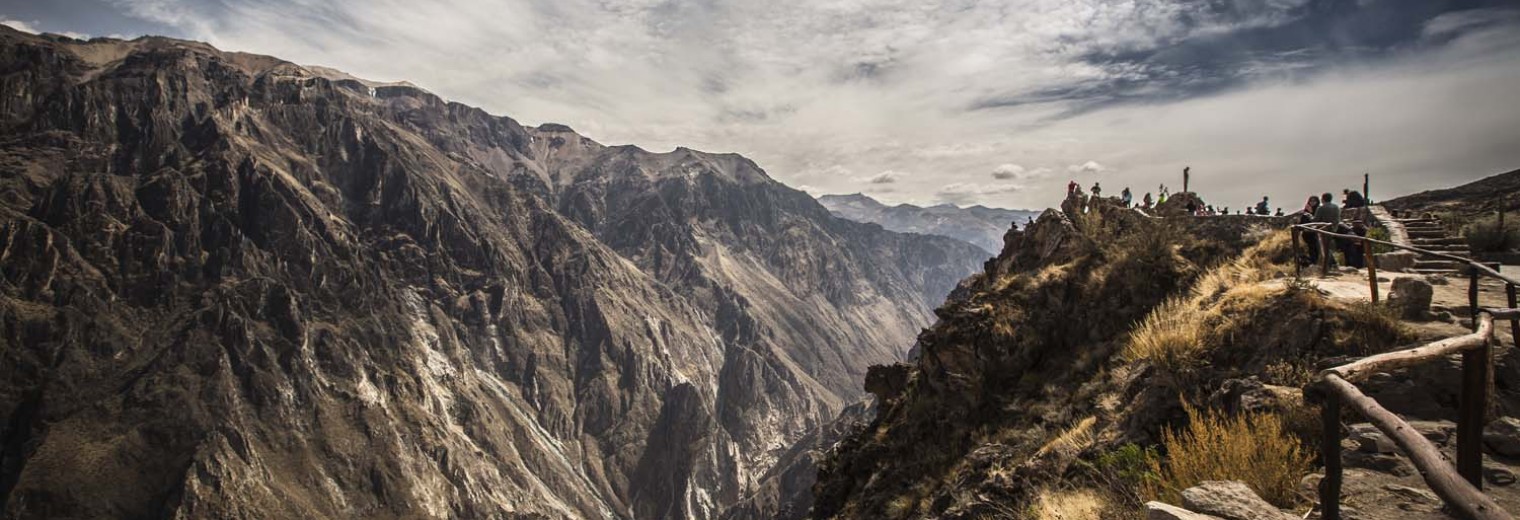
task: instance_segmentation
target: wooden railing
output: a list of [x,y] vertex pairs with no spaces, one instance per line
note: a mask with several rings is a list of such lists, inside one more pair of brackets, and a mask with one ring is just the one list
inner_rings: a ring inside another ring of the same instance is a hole
[[[1319,486],[1321,519],[1339,520],[1342,477],[1340,419],[1343,404],[1360,413],[1408,454],[1426,482],[1448,505],[1465,518],[1486,520],[1514,518],[1482,491],[1482,430],[1486,422],[1492,365],[1495,320],[1509,320],[1515,341],[1520,345],[1520,309],[1516,309],[1516,287],[1519,282],[1473,260],[1379,240],[1327,231],[1327,224],[1293,225],[1292,230],[1295,276],[1301,275],[1297,257],[1300,233],[1316,233],[1323,270],[1328,271],[1328,256],[1334,252],[1326,245],[1331,239],[1362,241],[1366,257],[1371,301],[1379,300],[1373,243],[1413,252],[1424,257],[1445,259],[1466,265],[1469,278],[1469,302],[1474,332],[1410,349],[1375,355],[1325,370],[1308,389],[1311,396],[1319,397],[1322,407],[1321,453],[1326,473]],[[1454,467],[1433,444],[1402,419],[1378,404],[1354,385],[1373,374],[1422,364],[1460,352],[1462,356],[1462,383],[1457,426],[1457,460]],[[1504,281],[1509,309],[1479,309],[1479,277],[1488,276]]]

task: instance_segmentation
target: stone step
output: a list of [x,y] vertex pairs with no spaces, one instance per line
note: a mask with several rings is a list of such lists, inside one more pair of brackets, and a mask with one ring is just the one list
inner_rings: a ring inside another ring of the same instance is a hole
[[1414,268],[1410,271],[1419,274],[1428,275],[1432,274],[1451,275],[1458,272],[1454,269],[1419,268]]
[[1447,234],[1443,231],[1439,230],[1405,230],[1411,239],[1422,238],[1446,238]]
[[1445,269],[1455,271],[1465,264],[1454,261],[1446,260],[1416,260],[1413,266],[1417,269]]
[[1420,237],[1410,239],[1410,243],[1418,247],[1429,245],[1460,246],[1465,248],[1467,244],[1465,239],[1457,237]]

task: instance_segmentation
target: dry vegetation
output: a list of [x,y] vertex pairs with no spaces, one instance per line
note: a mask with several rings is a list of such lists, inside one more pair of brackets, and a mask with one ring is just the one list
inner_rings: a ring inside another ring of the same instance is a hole
[[1311,457],[1296,438],[1287,431],[1281,418],[1271,413],[1244,413],[1228,416],[1188,407],[1189,423],[1185,430],[1164,432],[1163,441],[1167,454],[1165,460],[1151,458],[1152,470],[1158,477],[1146,492],[1152,497],[1173,504],[1181,503],[1180,491],[1206,480],[1238,480],[1244,482],[1266,500],[1283,507],[1293,507],[1299,499],[1295,490],[1302,476],[1310,471]]

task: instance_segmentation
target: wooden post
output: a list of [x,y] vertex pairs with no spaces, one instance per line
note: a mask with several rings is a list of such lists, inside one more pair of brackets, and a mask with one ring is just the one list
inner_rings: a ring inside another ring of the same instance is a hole
[[[1513,309],[1517,308],[1517,297],[1516,286],[1513,284],[1506,283],[1507,303],[1509,308]],[[1512,336],[1512,340],[1516,346],[1520,346],[1520,318],[1511,320]]]
[[1364,173],[1364,181],[1363,194],[1365,203],[1369,206],[1372,204],[1372,200],[1370,196],[1370,173]]
[[1301,258],[1299,248],[1299,243],[1301,235],[1300,228],[1296,227],[1290,227],[1291,241],[1291,246],[1295,271],[1295,280],[1301,279]]
[[1330,274],[1329,269],[1331,259],[1330,254],[1333,254],[1333,250],[1327,245],[1328,237],[1321,233],[1316,233],[1316,241],[1318,245],[1320,253],[1321,269],[1321,277],[1326,277]]
[[1322,436],[1320,442],[1321,456],[1326,473],[1319,486],[1319,496],[1322,520],[1340,520],[1340,496],[1342,476],[1341,442],[1340,431],[1340,397],[1334,392],[1326,391],[1321,406]]
[[1468,265],[1470,281],[1469,286],[1469,309],[1471,317],[1472,325],[1474,331],[1478,330],[1479,324],[1479,272],[1475,267]]
[[1463,376],[1457,432],[1458,442],[1457,465],[1458,473],[1478,490],[1482,490],[1482,431],[1486,421],[1488,380],[1492,350],[1490,341],[1485,337],[1482,347],[1464,351],[1462,364]]
[[1373,244],[1370,239],[1363,238],[1364,256],[1364,261],[1368,272],[1371,298],[1372,303],[1378,303],[1379,299],[1379,289],[1373,249]]

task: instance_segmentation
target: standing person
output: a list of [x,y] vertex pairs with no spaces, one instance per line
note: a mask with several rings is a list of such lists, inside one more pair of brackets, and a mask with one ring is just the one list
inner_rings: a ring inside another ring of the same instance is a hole
[[1142,207],[1145,209],[1151,209],[1153,204],[1152,194],[1148,192],[1143,195],[1142,201]]
[[1264,216],[1270,213],[1269,197],[1265,196],[1263,198],[1256,206],[1255,214]]
[[1196,216],[1198,212],[1198,209],[1195,203],[1192,199],[1189,199],[1185,207],[1187,214],[1191,216]]
[[[1363,242],[1359,240],[1341,240],[1340,248],[1342,252],[1347,266],[1355,268],[1363,268],[1366,266],[1365,261],[1365,251]],[[1358,219],[1351,224],[1350,233],[1357,236],[1365,237],[1367,233],[1367,229],[1361,219]]]
[[1096,199],[1100,197],[1102,189],[1099,183],[1095,182],[1091,189],[1093,198]]
[[1190,173],[1190,166],[1185,166],[1183,173],[1184,180],[1183,193],[1187,193],[1189,191]]
[[[1314,212],[1314,222],[1328,224],[1323,228],[1331,233],[1340,231],[1341,209],[1334,201],[1334,197],[1330,192],[1322,193],[1320,206]],[[1322,254],[1326,255],[1325,262],[1329,268],[1333,268],[1337,265],[1332,253],[1334,241],[1328,237],[1316,234],[1320,239]]]
[[1075,180],[1071,180],[1068,184],[1068,192],[1067,196],[1069,197],[1073,195],[1079,188],[1079,184]]
[[1123,205],[1127,208],[1131,206],[1132,200],[1132,195],[1131,191],[1129,187],[1125,187],[1121,192],[1121,198]]

